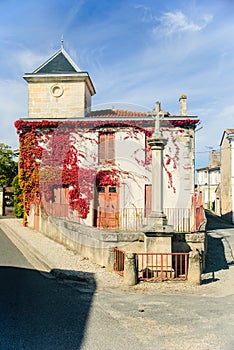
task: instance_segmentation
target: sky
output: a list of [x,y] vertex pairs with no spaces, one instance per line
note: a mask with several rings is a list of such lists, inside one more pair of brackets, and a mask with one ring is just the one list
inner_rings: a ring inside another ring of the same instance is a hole
[[156,101],[160,101],[162,109],[174,114],[179,114],[179,97],[183,94],[187,94],[187,109],[188,115],[198,116],[201,121],[196,133],[196,147],[195,152],[196,168],[209,165],[209,153],[212,148],[218,151],[223,132],[227,128],[234,128],[234,0],[95,0],[0,0],[0,141],[17,150],[18,139],[14,126],[14,121],[22,117],[27,117],[28,99],[26,82],[23,78],[24,73],[30,73],[52,56],[61,46],[61,38],[63,37],[65,49],[82,71],[88,71],[97,92],[92,101],[93,109],[111,105],[117,108],[151,111]]

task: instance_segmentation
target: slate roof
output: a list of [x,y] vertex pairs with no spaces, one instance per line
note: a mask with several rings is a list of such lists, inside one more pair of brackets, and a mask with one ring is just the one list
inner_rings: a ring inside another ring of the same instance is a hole
[[76,65],[68,54],[64,49],[63,47],[59,50],[51,57],[45,62],[32,72],[32,74],[67,74],[80,73],[81,71],[77,65]]

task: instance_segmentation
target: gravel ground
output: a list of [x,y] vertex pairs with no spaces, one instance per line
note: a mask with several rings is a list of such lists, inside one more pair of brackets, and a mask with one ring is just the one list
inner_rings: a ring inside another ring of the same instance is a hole
[[[31,256],[32,264],[37,268],[43,272],[51,272],[56,276],[60,278],[66,278],[68,275],[70,279],[78,280],[88,283],[88,288],[93,288],[97,291],[104,290],[111,293],[118,292],[126,292],[152,294],[193,294],[205,296],[215,296],[219,297],[233,294],[234,280],[234,269],[232,251],[232,247],[227,237],[223,241],[222,234],[225,229],[214,229],[208,232],[208,239],[209,247],[207,257],[207,267],[203,276],[203,284],[200,286],[195,286],[185,282],[142,282],[137,285],[132,287],[126,286],[123,282],[123,278],[112,272],[107,272],[105,268],[93,263],[87,258],[73,252],[62,245],[52,240],[40,233],[21,225],[21,219],[9,218],[0,219],[0,228],[2,228],[13,242],[27,257]],[[224,231],[230,236],[234,237],[234,228],[227,227]],[[33,257],[39,258],[35,261]]]

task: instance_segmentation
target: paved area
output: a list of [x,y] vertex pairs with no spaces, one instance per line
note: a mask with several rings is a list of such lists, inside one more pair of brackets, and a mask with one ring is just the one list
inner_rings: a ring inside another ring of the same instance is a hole
[[61,279],[77,280],[80,284],[80,287],[84,289],[92,287],[93,280],[89,280],[90,273],[94,274],[95,278],[95,289],[113,292],[127,291],[137,293],[182,294],[189,294],[217,296],[225,296],[233,294],[234,286],[234,260],[233,256],[234,248],[234,226],[229,225],[208,213],[208,247],[207,267],[203,277],[203,284],[200,286],[195,286],[182,282],[164,282],[152,283],[142,282],[135,286],[131,287],[124,285],[122,278],[113,272],[108,272],[103,268],[93,263],[86,257],[77,254],[40,233],[29,228],[22,226],[21,219],[9,218],[0,219],[0,226],[14,243],[24,254],[35,267],[42,272],[49,272]]
[[[234,349],[234,335],[233,331],[234,317],[233,307],[234,299],[234,267],[233,262],[234,230],[233,226],[225,224],[208,213],[208,249],[206,270],[203,276],[203,284],[199,286],[192,286],[187,283],[170,282],[152,283],[141,283],[133,287],[125,286],[121,277],[94,264],[85,257],[76,254],[41,234],[21,225],[21,220],[13,219],[0,219],[0,226],[17,247],[38,270],[47,277],[53,275],[59,277],[57,283],[65,283],[71,286],[75,296],[77,291],[84,302],[92,296],[84,337],[80,349],[105,350],[121,348],[139,350],[143,348],[165,350],[171,349],[230,350]],[[95,278],[89,279],[94,274]]]

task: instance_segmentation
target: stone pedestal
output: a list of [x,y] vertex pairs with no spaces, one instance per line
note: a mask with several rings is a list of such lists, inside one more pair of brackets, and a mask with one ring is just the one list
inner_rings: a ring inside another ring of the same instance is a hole
[[143,231],[145,235],[145,252],[166,253],[171,253],[172,249],[172,245],[173,227],[169,225],[157,225],[157,220],[155,220],[155,224],[153,224],[146,226],[143,230]]
[[171,253],[172,249],[171,236],[172,238],[173,233],[161,234],[160,233],[152,234],[147,232],[146,234],[145,232],[145,252],[150,253],[148,252],[161,253]]
[[191,251],[189,255],[189,261],[188,278],[188,282],[195,285],[200,285],[201,283],[201,261],[200,256],[198,251]]
[[129,286],[132,286],[137,284],[137,276],[136,263],[135,254],[133,253],[127,253],[125,254],[124,269],[124,283]]
[[145,253],[155,253],[155,255],[151,255],[149,254],[147,258],[147,262],[146,266],[142,266],[143,271],[149,267],[151,272],[152,276],[163,280],[164,279],[169,277],[171,278],[174,274],[172,266],[172,257],[170,254],[172,251],[172,245],[173,227],[168,225],[160,226],[155,225],[153,226],[148,226],[144,229],[145,239]]

